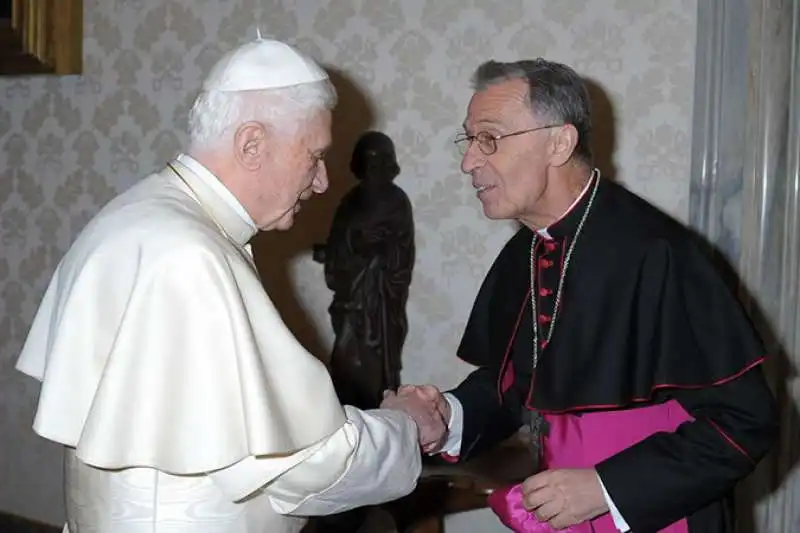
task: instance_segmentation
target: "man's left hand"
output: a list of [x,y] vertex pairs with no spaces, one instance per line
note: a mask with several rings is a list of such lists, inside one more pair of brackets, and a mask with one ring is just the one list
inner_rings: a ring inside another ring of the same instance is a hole
[[599,479],[594,469],[560,469],[556,470],[546,470],[528,478],[522,485],[523,502],[526,509],[534,513],[540,522],[547,522],[555,529],[562,529],[595,518],[609,510],[603,494]]

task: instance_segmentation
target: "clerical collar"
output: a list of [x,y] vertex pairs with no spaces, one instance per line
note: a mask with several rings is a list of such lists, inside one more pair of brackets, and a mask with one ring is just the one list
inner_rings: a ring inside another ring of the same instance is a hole
[[588,201],[589,195],[587,194],[595,181],[600,179],[600,175],[598,171],[594,171],[579,195],[569,207],[557,220],[546,227],[537,229],[536,232],[545,239],[550,240],[564,237],[574,232],[583,212],[586,208]]
[[185,166],[199,178],[226,202],[252,229],[254,233],[259,231],[253,220],[247,212],[242,204],[218,178],[202,164],[192,157],[186,154],[180,154],[176,159]]
[[[196,171],[204,168],[195,160],[187,160],[188,156],[182,156],[167,164],[169,171],[189,189],[190,195],[194,197],[203,210],[216,225],[223,234],[239,247],[245,247],[250,240],[257,232],[256,227],[241,205],[219,180],[206,170],[207,174]],[[186,164],[195,161],[194,169]]]

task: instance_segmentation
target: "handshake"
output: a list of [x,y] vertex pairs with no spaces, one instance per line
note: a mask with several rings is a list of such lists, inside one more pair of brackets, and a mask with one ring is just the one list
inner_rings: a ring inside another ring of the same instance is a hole
[[412,418],[416,424],[418,429],[419,443],[424,453],[432,454],[440,452],[447,439],[450,408],[449,404],[438,388],[432,385],[403,385],[395,392],[388,390],[384,392],[384,398],[380,406],[383,409],[390,409],[402,411]]

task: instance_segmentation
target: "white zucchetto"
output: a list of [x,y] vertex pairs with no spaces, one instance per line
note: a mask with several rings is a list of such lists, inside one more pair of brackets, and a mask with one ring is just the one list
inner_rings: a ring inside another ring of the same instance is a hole
[[206,91],[220,91],[224,92],[275,89],[325,80],[330,77],[316,62],[293,47],[280,41],[265,39],[258,39],[239,47],[223,56],[212,69],[202,88]]

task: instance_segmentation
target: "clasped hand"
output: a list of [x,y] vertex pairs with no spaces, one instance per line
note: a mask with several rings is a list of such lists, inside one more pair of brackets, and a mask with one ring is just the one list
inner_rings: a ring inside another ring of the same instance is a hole
[[445,442],[449,417],[449,407],[446,400],[438,389],[432,385],[418,386],[406,385],[400,387],[396,393],[392,391],[385,391],[381,408],[399,410],[404,412],[412,418],[417,425],[419,442],[424,452],[429,453],[434,453],[440,449]]

